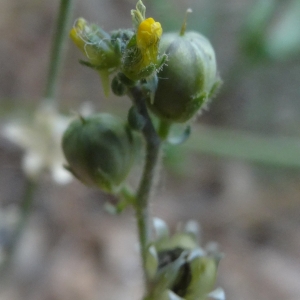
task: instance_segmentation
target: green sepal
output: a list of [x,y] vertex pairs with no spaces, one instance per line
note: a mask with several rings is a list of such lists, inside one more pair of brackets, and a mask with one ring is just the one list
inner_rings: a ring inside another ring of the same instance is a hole
[[150,280],[152,280],[154,279],[157,272],[159,262],[158,261],[158,257],[157,252],[154,246],[152,245],[151,244],[148,248],[146,260],[146,265],[145,270],[146,268],[147,275]]
[[186,300],[205,299],[207,295],[213,290],[216,280],[217,270],[217,266],[216,262],[213,257],[208,256],[199,254],[190,261],[189,263],[191,275],[191,281],[184,297]]
[[144,4],[143,4],[141,0],[139,0],[136,5],[136,10],[131,10],[132,19],[133,25],[137,29],[140,24],[145,18],[146,8]]
[[173,286],[173,285],[177,278],[181,267],[186,263],[185,259],[186,253],[185,251],[181,251],[181,254],[173,261],[159,268],[154,279],[152,280],[153,286],[153,290],[152,288],[151,295],[152,299],[154,299],[169,289],[169,287]]
[[118,197],[118,202],[116,203],[107,202],[104,207],[105,207],[106,211],[110,213],[111,214],[116,215],[120,214],[128,207],[134,204],[136,200],[136,197],[134,193],[129,186],[125,185],[117,192],[116,196]]

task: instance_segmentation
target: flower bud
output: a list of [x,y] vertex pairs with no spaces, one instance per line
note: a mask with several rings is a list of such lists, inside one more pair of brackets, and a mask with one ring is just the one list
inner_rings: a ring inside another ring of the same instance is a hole
[[123,53],[121,70],[130,80],[137,81],[142,79],[151,78],[157,72],[164,63],[166,57],[165,55],[159,56],[159,43],[163,31],[160,23],[155,21],[153,18],[145,18],[145,13],[146,9],[141,0],[139,0],[136,6],[136,10],[131,11],[133,22],[136,32],[132,37],[126,46],[124,53]]
[[160,53],[166,53],[168,59],[167,64],[158,75],[159,79],[157,90],[153,101],[148,101],[149,108],[160,118],[170,122],[185,122],[195,115],[198,110],[202,107],[213,93],[220,82],[217,72],[216,60],[214,51],[209,41],[203,36],[196,32],[188,32],[181,35],[174,33],[170,33],[163,35],[160,43]]
[[108,192],[114,192],[126,178],[133,164],[138,148],[139,144],[137,135],[132,132],[127,125],[117,118],[109,114],[101,113],[85,118],[81,118],[73,121],[64,134],[62,142],[62,147],[69,166],[67,168],[81,181],[87,185],[92,186],[96,186]]
[[126,94],[127,89],[125,85],[121,82],[117,76],[115,76],[112,81],[111,84],[111,89],[116,96],[122,96]]
[[103,85],[105,95],[109,95],[109,74],[120,66],[121,60],[121,54],[123,44],[125,43],[121,38],[130,38],[130,35],[127,30],[124,34],[114,32],[112,36],[95,24],[91,24],[82,18],[78,18],[70,32],[70,36],[75,44],[84,54],[87,57],[88,61],[81,61],[81,63],[98,71]]
[[84,18],[79,18],[75,23],[73,27],[70,32],[70,36],[73,41],[78,48],[83,52],[88,59],[92,67],[98,70],[102,70],[115,68],[119,66],[120,62],[120,58],[118,52],[117,54],[111,40],[111,36],[95,24],[90,24]]

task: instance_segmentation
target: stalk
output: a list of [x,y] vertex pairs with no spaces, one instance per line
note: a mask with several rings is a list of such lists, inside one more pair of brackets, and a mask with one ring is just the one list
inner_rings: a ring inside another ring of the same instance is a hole
[[49,68],[46,86],[44,97],[49,101],[57,101],[56,96],[58,88],[59,76],[61,70],[65,47],[67,43],[67,34],[70,27],[70,23],[72,12],[73,0],[61,0],[60,3],[59,11],[56,23],[56,26],[53,38],[52,46],[51,50]]
[[146,270],[146,265],[147,249],[150,239],[149,203],[149,202],[153,188],[154,178],[156,173],[156,169],[159,159],[160,147],[161,141],[155,130],[147,110],[145,97],[142,91],[137,87],[130,88],[130,95],[139,113],[145,118],[145,124],[142,131],[146,144],[146,153],[144,167],[142,177],[136,195],[135,208],[141,256],[144,274],[145,286],[147,293],[149,290],[149,281]]
[[[61,0],[56,25],[56,29],[53,37],[51,55],[50,53],[49,72],[47,78],[46,87],[44,97],[48,101],[52,101],[53,103],[57,100],[56,97],[59,78],[59,74],[61,70],[64,51],[67,39],[67,31],[70,26],[70,16],[71,16],[73,0]],[[21,205],[21,215],[17,225],[17,227],[12,237],[12,240],[7,250],[7,255],[2,263],[1,262],[0,271],[1,275],[4,275],[4,271],[8,268],[14,255],[16,246],[26,224],[31,211],[34,198],[35,191],[38,185],[38,181],[26,178],[26,186]]]

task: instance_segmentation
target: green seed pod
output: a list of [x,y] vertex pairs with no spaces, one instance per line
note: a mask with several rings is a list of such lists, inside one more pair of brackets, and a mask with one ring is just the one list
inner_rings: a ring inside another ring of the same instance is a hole
[[177,33],[170,33],[163,35],[160,44],[160,53],[166,53],[168,57],[166,64],[158,75],[159,79],[157,90],[153,101],[148,100],[148,105],[151,111],[156,114],[160,118],[170,122],[185,122],[195,115],[195,114],[212,95],[214,91],[220,82],[217,72],[216,60],[214,51],[209,41],[203,36],[196,32],[188,32],[181,35]]
[[138,136],[131,131],[128,126],[123,123],[120,119],[109,114],[101,113],[85,118],[81,118],[73,121],[64,134],[62,141],[62,148],[69,165],[67,168],[81,181],[85,184],[91,186],[96,186],[108,192],[115,192],[127,176],[133,164],[139,145]]

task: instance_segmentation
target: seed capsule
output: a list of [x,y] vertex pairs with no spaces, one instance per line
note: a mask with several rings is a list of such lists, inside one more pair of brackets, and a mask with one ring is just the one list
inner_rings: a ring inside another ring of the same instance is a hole
[[214,91],[220,82],[217,72],[216,60],[214,51],[209,41],[203,36],[196,32],[188,32],[181,35],[177,33],[170,33],[163,35],[160,44],[160,53],[166,53],[168,57],[166,64],[158,75],[159,79],[157,90],[152,104],[149,99],[148,104],[151,111],[155,113],[158,117],[170,122],[185,122],[194,116],[212,95]]
[[97,114],[87,118],[74,120],[69,126],[64,134],[62,142],[62,147],[69,166],[67,168],[81,181],[85,184],[91,186],[96,186],[108,192],[114,192],[126,178],[133,164],[134,160],[139,144],[137,135],[132,132],[121,120],[111,115],[102,113],[103,114]]

